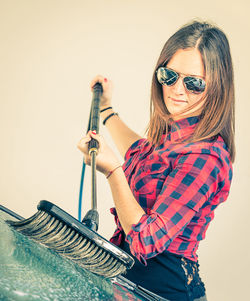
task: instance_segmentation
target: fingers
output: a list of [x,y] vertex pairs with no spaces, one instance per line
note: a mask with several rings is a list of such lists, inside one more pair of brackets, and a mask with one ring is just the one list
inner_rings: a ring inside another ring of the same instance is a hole
[[78,149],[80,149],[86,156],[88,153],[88,143],[92,140],[90,139],[94,139],[98,141],[100,146],[101,139],[99,134],[95,134],[97,133],[94,131],[89,131],[86,136],[81,139],[78,143],[77,145]]
[[78,142],[77,147],[84,155],[84,162],[85,164],[90,165],[91,160],[88,152],[88,144],[91,140],[91,138],[89,134],[89,133]]
[[86,136],[82,138],[79,142],[77,146],[82,152],[84,155],[84,160],[85,164],[90,165],[91,165],[91,157],[89,154],[89,145],[88,145],[91,140],[91,139],[95,139],[99,144],[98,155],[97,153],[96,162],[96,169],[104,174],[106,174],[115,167],[119,165],[119,161],[116,156],[113,152],[111,148],[106,144],[105,140],[102,135],[97,134],[95,131],[89,131]]
[[88,148],[88,146],[87,146],[89,142],[91,139],[92,138],[88,135],[84,137],[78,142],[77,146],[79,150],[80,149],[84,154],[87,150]]
[[113,89],[113,84],[111,80],[101,75],[97,75],[91,82],[90,85],[92,91],[93,89],[93,88],[96,83],[100,83],[102,86],[103,90],[104,98],[111,98],[112,93]]
[[86,136],[82,138],[81,139],[78,143],[77,146],[78,148],[83,147],[88,144],[91,139],[91,137],[87,136]]
[[101,145],[100,142],[103,141],[103,140],[99,134],[95,134],[97,133],[94,131],[89,131],[85,137],[84,137],[78,142],[77,147],[84,155],[84,163],[88,165],[92,164],[91,163],[91,158],[89,154],[88,146],[89,142],[93,139],[97,140],[99,144],[99,146]]
[[91,160],[90,156],[84,156],[84,163],[88,165],[91,165]]
[[91,81],[90,86],[92,90],[94,86],[97,83],[101,83],[103,87],[104,90],[108,85],[108,81],[109,83],[108,79],[101,75],[98,75]]
[[111,106],[111,102],[113,91],[113,85],[112,81],[108,79],[101,75],[98,75],[91,81],[90,85],[92,92],[93,90],[93,88],[96,83],[100,83],[101,84],[103,89],[101,99],[100,105],[100,109],[103,108],[107,106]]
[[100,143],[101,137],[100,135],[95,132],[97,131],[89,131],[87,135],[92,138],[96,140]]

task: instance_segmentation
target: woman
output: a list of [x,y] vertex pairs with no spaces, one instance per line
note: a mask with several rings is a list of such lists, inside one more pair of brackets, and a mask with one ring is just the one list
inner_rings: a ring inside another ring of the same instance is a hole
[[206,300],[204,285],[199,276],[199,267],[196,253],[199,243],[204,237],[209,224],[213,218],[215,208],[227,199],[232,177],[232,164],[235,156],[234,133],[234,90],[232,62],[227,38],[221,30],[210,24],[195,21],[179,29],[165,44],[159,58],[153,75],[151,93],[151,115],[146,139],[141,137],[127,127],[111,107],[112,82],[99,75],[92,80],[91,87],[98,81],[103,85],[103,93],[101,101],[101,115],[103,122],[110,132],[120,152],[126,158],[122,168],[117,158],[101,136],[91,132],[79,142],[78,146],[85,156],[85,161],[89,163],[87,145],[91,138],[98,140],[101,145],[97,159],[97,167],[108,179],[111,189],[115,206],[111,211],[115,216],[117,227],[111,241],[135,257],[136,262],[134,266],[125,276],[132,281],[169,300]]

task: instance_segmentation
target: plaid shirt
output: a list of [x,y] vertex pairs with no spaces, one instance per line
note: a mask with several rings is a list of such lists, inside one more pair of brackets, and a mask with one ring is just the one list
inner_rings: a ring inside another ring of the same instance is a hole
[[[131,253],[146,265],[146,260],[166,251],[181,255],[193,261],[197,261],[196,253],[199,243],[204,237],[209,224],[214,217],[214,211],[216,207],[227,199],[232,178],[232,166],[227,148],[221,136],[208,140],[191,143],[183,142],[183,139],[191,136],[199,120],[197,117],[190,117],[175,122],[170,126],[167,134],[162,136],[161,143],[158,147],[154,147],[145,139],[141,139],[135,142],[127,151],[123,168],[128,182],[134,196],[145,212],[138,223],[132,226],[132,230],[127,234],[126,239],[130,246]],[[122,238],[122,229],[115,208],[111,208],[111,213],[115,215],[117,228],[110,241],[119,246]]]

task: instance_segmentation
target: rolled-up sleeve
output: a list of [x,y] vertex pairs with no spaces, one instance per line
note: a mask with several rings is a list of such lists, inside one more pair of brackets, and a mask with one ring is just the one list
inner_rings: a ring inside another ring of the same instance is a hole
[[125,162],[129,160],[135,153],[140,151],[143,145],[144,145],[147,140],[144,138],[142,138],[138,140],[133,143],[128,149],[125,154],[124,158]]
[[139,259],[142,263],[146,264],[146,260],[155,256],[159,253],[162,253],[169,245],[186,227],[205,202],[215,195],[218,188],[222,190],[226,180],[221,179],[221,173],[225,175],[228,170],[222,170],[226,168],[219,157],[210,154],[194,153],[184,155],[180,155],[175,164],[172,170],[166,178],[163,184],[161,191],[156,200],[152,208],[143,215],[138,223],[132,226],[132,230],[127,234],[126,239],[130,246],[131,253]]

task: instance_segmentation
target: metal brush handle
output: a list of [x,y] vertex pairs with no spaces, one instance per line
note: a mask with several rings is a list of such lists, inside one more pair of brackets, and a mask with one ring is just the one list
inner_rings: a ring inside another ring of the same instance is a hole
[[[100,98],[102,94],[102,87],[100,83],[97,83],[93,88],[93,94],[91,111],[90,130],[92,131],[96,131],[96,133],[99,133],[99,129],[100,107]],[[92,138],[89,144],[89,153],[91,157],[91,173],[92,179],[91,183],[92,187],[91,191],[92,209],[96,210],[97,208],[97,203],[96,198],[97,200],[96,185],[96,156],[98,151],[99,145],[97,140],[93,139]]]
[[[96,83],[94,87],[93,88],[93,94],[91,110],[90,125],[90,130],[92,131],[96,131],[97,135],[99,132],[99,128],[100,108],[100,98],[102,94],[103,89],[100,83]],[[94,152],[98,152],[98,146],[99,148],[98,142],[94,139],[92,139],[89,144],[89,154],[91,154],[94,150]]]
[[[91,208],[84,217],[82,221],[87,227],[97,232],[99,221],[99,215],[97,211],[97,200],[96,177],[96,156],[98,152],[99,144],[97,140],[93,139],[89,142],[89,153],[91,157]],[[102,94],[103,90],[101,84],[97,83],[93,88],[93,95],[91,109],[89,124],[89,130],[94,131],[99,134],[99,129],[100,107],[100,98]]]
[[11,210],[7,208],[2,205],[0,205],[0,210],[8,214],[18,220],[20,220],[25,219],[19,215]]

